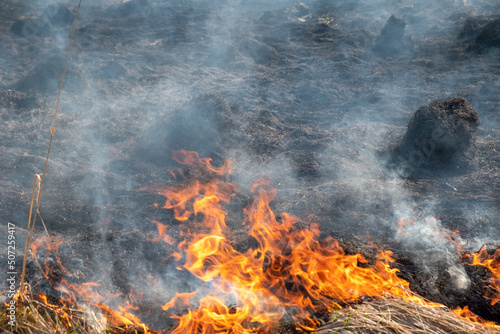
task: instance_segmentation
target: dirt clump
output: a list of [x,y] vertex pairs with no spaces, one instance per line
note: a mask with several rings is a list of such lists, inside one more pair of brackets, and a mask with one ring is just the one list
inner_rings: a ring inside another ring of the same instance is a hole
[[407,163],[405,167],[435,169],[450,167],[452,163],[466,157],[469,149],[474,140],[474,134],[479,124],[479,115],[469,104],[465,98],[459,97],[453,97],[442,101],[434,102],[427,106],[422,107],[415,112],[410,121],[406,133],[398,147],[394,151],[396,158]]
[[464,24],[459,34],[458,39],[466,45],[466,49],[469,51],[481,53],[492,48],[500,48],[500,15],[495,15],[493,16],[476,16],[468,18]]
[[406,25],[405,20],[399,19],[392,15],[388,20],[382,30],[380,35],[375,42],[373,49],[374,52],[380,56],[388,56],[399,53],[405,49],[405,44],[403,39],[404,31]]

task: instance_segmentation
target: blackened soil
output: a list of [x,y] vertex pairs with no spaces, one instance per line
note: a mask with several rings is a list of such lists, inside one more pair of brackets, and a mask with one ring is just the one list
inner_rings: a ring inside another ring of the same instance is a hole
[[[323,235],[340,239],[350,253],[361,252],[373,261],[374,249],[368,250],[369,241],[395,251],[396,265],[417,293],[451,307],[467,305],[486,319],[499,320],[499,303],[492,307],[484,296],[488,283],[488,273],[482,268],[462,263],[450,236],[470,253],[487,243],[492,250],[500,245],[500,101],[499,4],[488,0],[424,2],[402,1],[273,1],[116,1],[83,1],[71,51],[40,210],[50,234],[66,239],[58,253],[71,276],[61,269],[54,274],[77,282],[98,281],[104,290],[129,294],[131,289],[144,295],[143,319],[157,329],[174,325],[168,314],[154,313],[176,293],[195,290],[200,283],[176,267],[169,244],[150,241],[158,235],[153,219],[169,226],[169,234],[177,241],[186,225],[175,220],[172,213],[157,207],[165,199],[142,188],[176,183],[168,171],[180,167],[171,157],[172,150],[185,149],[197,151],[218,166],[231,158],[234,171],[231,179],[240,191],[228,206],[228,222],[238,249],[244,250],[253,247],[241,223],[245,218],[241,210],[251,202],[251,183],[266,175],[279,192],[272,209],[298,215],[304,228],[311,222],[319,222]],[[43,171],[61,76],[75,7],[75,3],[7,0],[0,2],[0,199],[0,225],[5,229],[8,223],[17,225],[17,248],[22,250],[34,175]],[[391,161],[391,153],[402,141],[413,113],[420,108],[451,97],[463,97],[478,114],[480,123],[464,150],[465,157],[443,167],[409,169]],[[29,261],[29,282],[43,282],[35,262]],[[452,283],[454,277],[470,281],[470,286],[463,289]],[[398,218],[414,219],[414,223],[398,226]],[[7,259],[6,247],[0,247],[0,261]],[[47,281],[39,287],[55,295]],[[46,233],[37,221],[36,236]]]

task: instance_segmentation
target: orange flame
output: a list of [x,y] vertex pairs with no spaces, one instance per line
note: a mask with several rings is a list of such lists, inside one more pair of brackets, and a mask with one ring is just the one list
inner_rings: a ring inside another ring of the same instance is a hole
[[51,305],[48,301],[47,295],[44,293],[40,293],[38,297],[42,300],[45,305],[51,307],[56,308],[59,306],[52,304]]
[[[56,260],[59,267],[62,271],[68,278],[74,276],[64,267],[60,258],[58,255],[59,247],[64,243],[64,239],[62,238],[51,237],[47,235],[38,237],[35,241],[31,243],[30,247],[33,258],[36,258],[37,253],[39,248],[45,249],[46,251],[55,255]],[[45,268],[45,276],[52,276],[53,268],[49,265],[48,260],[48,253],[44,260]]]
[[172,155],[173,159],[179,163],[188,166],[196,172],[200,174],[213,173],[220,175],[231,175],[231,165],[229,160],[225,160],[223,166],[219,167],[215,167],[211,164],[212,158],[200,158],[198,152],[190,151],[180,150],[178,151],[174,151]]
[[136,310],[139,308],[132,306],[127,300],[125,306],[119,306],[119,311],[114,310],[105,304],[99,303],[95,304],[102,312],[108,324],[112,326],[119,327],[135,327],[142,328],[145,334],[149,333],[149,329],[146,325],[142,323],[138,317],[127,311],[131,309]]
[[166,311],[171,308],[173,308],[176,304],[176,300],[181,300],[184,305],[189,305],[190,301],[197,293],[198,292],[193,292],[189,293],[176,293],[174,297],[161,308],[165,311]]
[[167,225],[161,223],[155,220],[152,220],[152,223],[156,224],[159,234],[160,235],[156,238],[152,239],[153,242],[158,242],[162,240],[168,244],[171,245],[175,242],[174,241],[170,236],[166,234],[168,228]]
[[[65,325],[70,328],[72,327],[72,321],[73,316],[71,315],[67,306],[70,305],[75,307],[74,302],[71,300],[59,299],[60,305],[56,305],[49,302],[46,294],[41,292],[38,296],[42,303],[46,306],[59,315]],[[80,309],[77,311],[81,311]],[[54,328],[56,332],[57,330]]]
[[446,233],[445,233],[442,235],[456,246],[456,251],[460,258],[461,256],[462,258],[463,250],[463,245],[459,242],[455,240],[459,240],[460,236],[460,235],[459,231],[451,231],[451,235]]
[[500,249],[497,249],[493,255],[489,256],[485,246],[477,253],[472,253],[473,259],[472,265],[482,266],[487,268],[491,272],[490,289],[486,292],[485,297],[491,300],[491,305],[494,305],[500,301]]
[[[84,283],[80,284],[72,283],[62,279],[60,283],[55,289],[68,296],[70,298],[61,298],[62,303],[65,299],[68,304],[74,307],[78,307],[77,301],[80,300],[86,304],[90,304],[93,305],[101,310],[104,317],[109,325],[117,327],[128,327],[141,328],[144,334],[153,333],[146,325],[142,323],[138,317],[128,310],[136,310],[139,308],[134,306],[127,300],[125,300],[125,306],[118,306],[118,311],[115,310],[103,303],[105,299],[116,297],[120,294],[104,296],[93,290],[101,284],[92,282]],[[69,320],[72,316],[62,307],[54,309],[59,313],[62,318],[67,320],[68,325],[72,326]],[[40,294],[39,296],[46,305],[52,307],[57,307],[56,305],[48,304],[46,295]]]
[[[190,221],[193,213],[203,217],[203,227],[210,232],[195,234],[178,245],[185,262],[179,269],[187,270],[203,282],[210,283],[213,288],[209,296],[200,299],[198,308],[182,316],[173,316],[180,321],[173,334],[190,332],[209,333],[265,333],[270,331],[271,325],[287,314],[297,321],[302,328],[311,330],[317,327],[320,322],[313,317],[314,312],[329,311],[333,307],[340,307],[335,300],[346,302],[359,300],[366,296],[379,297],[387,293],[428,306],[441,307],[440,303],[429,303],[411,293],[409,289],[409,283],[396,275],[399,270],[390,268],[390,263],[394,262],[391,251],[380,252],[374,268],[358,265],[368,261],[360,254],[346,255],[335,239],[329,238],[320,243],[318,239],[320,232],[317,224],[310,225],[308,229],[297,229],[298,219],[285,213],[278,219],[269,205],[277,193],[266,180],[259,180],[252,188],[256,199],[244,211],[248,218],[244,223],[258,246],[243,253],[234,249],[231,241],[227,239],[228,229],[225,223],[227,213],[223,210],[223,204],[228,203],[237,189],[227,181],[218,178],[204,183],[196,181],[184,188],[170,188],[156,191],[166,197],[165,208],[174,210],[175,217],[180,221]],[[198,155],[182,152],[177,161],[193,164],[197,172],[201,172],[200,166],[206,168],[207,172],[214,172],[209,160],[200,161]],[[177,295],[164,306],[164,310],[170,309],[181,296]],[[217,172],[230,173],[230,168],[220,168]]]
[[[166,225],[154,220],[160,235],[152,240],[171,245],[170,254],[178,263],[177,270],[186,270],[205,284],[200,291],[178,293],[161,307],[179,321],[172,334],[196,333],[201,334],[241,334],[270,333],[273,325],[285,316],[294,320],[299,328],[310,331],[314,330],[320,323],[315,314],[329,312],[334,308],[341,308],[340,304],[362,300],[366,297],[381,297],[388,294],[426,306],[440,308],[441,304],[428,302],[412,293],[407,282],[397,276],[398,270],[389,265],[394,262],[391,251],[379,251],[372,267],[361,254],[346,254],[335,239],[328,237],[319,242],[319,224],[311,223],[307,229],[300,228],[299,219],[286,213],[276,216],[270,206],[277,193],[266,180],[258,180],[252,187],[254,201],[244,209],[246,217],[243,223],[256,245],[245,251],[235,250],[226,221],[228,214],[224,208],[236,194],[236,187],[229,182],[231,167],[228,160],[220,167],[213,167],[210,158],[200,158],[196,152],[178,151],[173,153],[175,161],[188,166],[197,179],[187,181],[188,185],[184,187],[161,188],[157,186],[145,188],[162,195],[166,198],[163,208],[173,210],[175,219],[190,225],[193,229],[180,233],[183,239],[176,247]],[[132,312],[138,308],[130,303],[132,292],[124,305],[115,310],[103,303],[110,296],[103,296],[94,290],[100,284],[92,283],[75,284],[62,279],[56,289],[69,297],[72,304],[77,306],[76,300],[82,300],[99,308],[110,325],[123,328],[141,328],[144,333],[154,333]],[[500,249],[491,258],[483,248],[479,253],[473,255],[472,265],[486,266],[493,274],[491,291],[487,295],[495,305],[500,299]],[[476,316],[466,306],[452,311],[462,318],[482,325],[500,327]],[[57,253],[61,241],[39,238],[33,243],[32,250],[34,257],[39,246]],[[399,220],[399,228],[414,224],[413,220]],[[46,296],[39,296],[48,307],[58,307],[48,303]],[[70,327],[69,314],[61,313]],[[179,315],[173,313],[182,308],[186,310]]]
[[485,320],[475,314],[471,311],[469,309],[467,305],[463,308],[457,307],[457,308],[450,311],[456,314],[461,318],[469,322],[476,323],[481,325],[485,325],[491,327],[500,329],[500,326],[490,321]]
[[76,301],[79,299],[85,302],[91,302],[96,303],[100,302],[106,298],[94,291],[93,288],[101,285],[99,283],[91,282],[81,283],[83,284],[70,283],[64,279],[62,279],[59,285],[55,289],[69,296],[70,300]]
[[[211,234],[219,235],[228,231],[225,221],[226,213],[222,208],[222,203],[229,203],[230,199],[235,193],[235,188],[232,184],[218,180],[213,180],[204,184],[196,180],[190,187],[184,188],[160,189],[155,189],[155,187],[149,187],[149,190],[153,190],[166,197],[166,201],[163,207],[165,209],[173,209],[175,218],[179,221],[186,221],[193,215],[201,213],[209,223],[204,225],[210,228]],[[159,229],[164,228],[156,223]]]

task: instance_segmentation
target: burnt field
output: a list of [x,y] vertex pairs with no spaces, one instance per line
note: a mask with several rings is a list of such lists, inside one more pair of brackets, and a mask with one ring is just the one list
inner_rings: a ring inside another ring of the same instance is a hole
[[[380,249],[392,251],[399,277],[409,282],[410,289],[427,299],[451,308],[467,306],[486,320],[500,322],[500,305],[487,268],[471,264],[472,252],[491,257],[500,246],[500,6],[495,0],[388,1],[198,1],[116,0],[107,2],[83,0],[73,38],[39,212],[47,231],[38,219],[34,234],[38,263],[29,257],[26,280],[38,291],[56,299],[64,296],[56,287],[63,279],[76,284],[96,281],[109,306],[127,300],[141,308],[135,312],[151,329],[160,330],[177,325],[169,312],[160,308],[178,293],[207,292],[202,278],[179,268],[171,247],[194,234],[203,214],[195,213],[182,222],[171,208],[163,208],[167,189],[183,189],[196,183],[211,184],[210,176],[179,158],[179,150],[194,151],[225,172],[214,179],[232,184],[229,201],[223,207],[233,247],[241,253],[257,247],[257,237],[249,235],[246,217],[256,195],[251,184],[264,177],[265,188],[277,189],[270,206],[277,216],[285,212],[297,217],[295,229],[312,230],[318,223],[318,241],[336,239],[347,255],[361,253],[369,262],[361,266],[375,265]],[[43,172],[58,91],[78,1],[0,1],[0,228],[6,231],[9,223],[16,226],[17,266],[21,266],[34,176]],[[1,232],[0,267],[7,263],[7,233]],[[52,249],[46,233],[62,244]],[[161,226],[166,226],[168,237],[162,238]],[[43,277],[47,267],[53,280]],[[230,160],[231,174],[223,168]],[[287,216],[276,219],[285,225]],[[292,322],[289,314],[282,322]]]

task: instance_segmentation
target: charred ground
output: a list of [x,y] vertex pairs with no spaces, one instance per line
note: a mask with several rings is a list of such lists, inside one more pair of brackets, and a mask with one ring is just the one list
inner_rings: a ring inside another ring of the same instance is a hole
[[[273,209],[301,216],[303,227],[312,221],[319,222],[324,235],[341,239],[348,252],[361,252],[369,258],[375,251],[366,246],[368,239],[395,252],[398,267],[417,293],[448,306],[465,305],[491,321],[499,318],[500,309],[482,298],[488,278],[483,268],[464,266],[472,287],[462,291],[448,285],[450,268],[461,262],[448,239],[420,243],[398,234],[397,219],[407,214],[419,218],[435,215],[439,222],[430,234],[415,237],[432,239],[435,233],[459,230],[460,240],[471,253],[485,244],[492,251],[500,246],[500,130],[499,6],[493,1],[476,1],[468,5],[458,1],[442,1],[443,5],[414,4],[406,1],[276,2],[271,5],[265,1],[248,4],[237,1],[116,1],[109,5],[84,0],[71,55],[40,214],[51,232],[66,239],[67,245],[61,252],[62,260],[80,281],[99,280],[110,289],[126,293],[138,282],[135,271],[163,275],[164,285],[180,290],[194,284],[172,274],[174,263],[156,266],[165,250],[151,241],[157,230],[151,218],[173,226],[174,235],[183,226],[173,221],[172,214],[152,206],[163,198],[140,189],[149,184],[174,184],[167,170],[180,167],[170,157],[174,149],[194,150],[220,164],[227,158],[234,160],[234,181],[242,191],[229,207],[235,212],[250,203],[249,185],[259,177],[268,175],[279,192]],[[0,2],[0,47],[4,55],[0,61],[1,172],[1,221],[15,223],[20,233],[26,224],[34,173],[41,173],[46,153],[53,109],[76,3],[69,4],[15,1]],[[391,166],[391,152],[402,142],[414,111],[450,97],[463,97],[478,113],[480,122],[467,149],[467,164],[444,168],[436,167],[408,171],[405,166]],[[252,245],[242,230],[238,213],[230,222],[242,250]],[[41,280],[34,263],[30,262],[30,282]],[[158,327],[170,324],[155,316]]]

